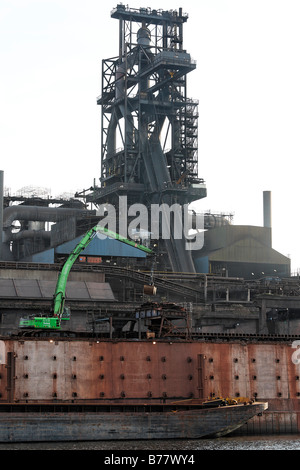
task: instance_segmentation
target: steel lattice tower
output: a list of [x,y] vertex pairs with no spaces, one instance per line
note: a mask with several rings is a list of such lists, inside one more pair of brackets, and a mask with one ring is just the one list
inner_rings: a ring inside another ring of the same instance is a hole
[[[102,61],[102,93],[97,102],[102,108],[101,121],[102,142],[100,187],[95,189],[87,199],[95,204],[110,203],[117,207],[120,195],[126,195],[128,204],[141,203],[150,208],[152,204],[187,204],[206,196],[206,188],[203,180],[198,177],[198,102],[192,100],[187,97],[187,74],[196,68],[196,64],[183,48],[183,26],[189,17],[181,11],[152,10],[148,8],[132,9],[120,4],[111,13],[112,18],[119,20],[119,55]],[[192,257],[183,248],[184,240],[175,240],[172,235],[170,240],[165,240],[164,250],[168,253],[170,267],[176,271],[194,271]]]

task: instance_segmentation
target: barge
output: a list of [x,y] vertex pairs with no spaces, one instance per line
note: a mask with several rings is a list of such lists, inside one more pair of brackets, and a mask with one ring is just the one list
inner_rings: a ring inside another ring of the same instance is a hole
[[83,405],[73,404],[63,404],[25,405],[8,404],[4,407],[0,407],[0,442],[87,441],[114,440],[159,439],[191,439],[207,437],[219,437],[227,434],[237,429],[254,416],[262,413],[267,407],[267,403],[254,403],[227,405],[223,404],[216,406],[183,403],[177,404],[141,404],[125,403],[117,403],[87,404]]
[[[299,433],[300,414],[299,405],[300,383],[297,364],[292,361],[292,338],[261,337],[257,339],[246,337],[223,337],[212,336],[192,340],[174,339],[147,339],[143,340],[58,337],[49,332],[49,337],[0,337],[0,403],[2,430],[2,439],[18,439],[17,430],[8,432],[9,424],[15,423],[23,439],[34,434],[40,438],[43,432],[52,434],[61,441],[58,430],[64,428],[69,440],[69,430],[73,429],[73,439],[88,439],[84,429],[91,428],[90,438],[103,439],[139,438],[190,438],[230,432],[254,434]],[[238,404],[215,407],[203,407],[203,402],[219,397],[234,397]],[[244,405],[245,397],[253,398],[254,404]],[[24,422],[29,428],[25,433]],[[82,433],[78,428],[82,423]],[[94,434],[97,428],[100,434]]]

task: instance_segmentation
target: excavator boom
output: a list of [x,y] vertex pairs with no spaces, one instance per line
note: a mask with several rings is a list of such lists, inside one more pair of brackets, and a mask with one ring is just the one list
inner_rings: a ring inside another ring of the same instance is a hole
[[87,247],[97,234],[99,232],[109,237],[134,247],[149,254],[153,254],[153,251],[149,248],[143,245],[138,244],[133,240],[128,239],[100,225],[96,225],[88,231],[86,233],[70,254],[63,266],[58,278],[55,291],[53,298],[53,313],[48,316],[42,316],[42,315],[31,318],[22,318],[20,321],[20,327],[27,328],[59,329],[61,326],[61,320],[70,320],[70,315],[67,309],[65,307],[65,293],[68,277],[71,269],[74,263],[83,250]]

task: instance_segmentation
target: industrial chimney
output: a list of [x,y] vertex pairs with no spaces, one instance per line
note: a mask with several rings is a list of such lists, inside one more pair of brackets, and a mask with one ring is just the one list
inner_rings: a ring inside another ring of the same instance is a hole
[[269,228],[270,228],[270,246],[272,246],[272,230],[271,232],[272,227],[272,223],[271,204],[271,191],[264,191],[263,194],[263,219],[264,227]]

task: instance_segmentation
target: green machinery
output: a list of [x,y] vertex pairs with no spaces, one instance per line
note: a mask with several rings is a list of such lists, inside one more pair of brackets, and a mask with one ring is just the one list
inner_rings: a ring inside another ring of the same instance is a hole
[[70,311],[68,307],[65,307],[65,293],[68,276],[71,269],[74,263],[80,254],[89,244],[94,238],[98,232],[100,232],[111,238],[112,238],[141,250],[149,254],[153,254],[153,251],[149,248],[134,241],[121,236],[121,235],[113,232],[106,228],[99,225],[96,225],[88,231],[86,233],[69,256],[63,266],[58,278],[53,299],[53,310],[50,315],[42,316],[44,315],[31,316],[27,318],[21,318],[19,325],[21,328],[42,329],[61,329],[61,321],[65,321],[70,320]]

